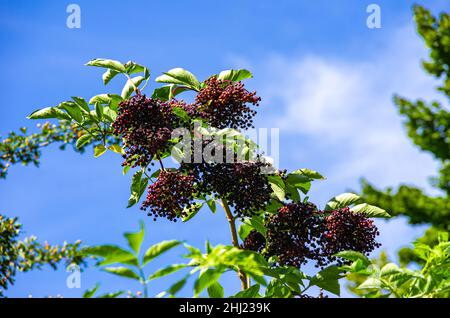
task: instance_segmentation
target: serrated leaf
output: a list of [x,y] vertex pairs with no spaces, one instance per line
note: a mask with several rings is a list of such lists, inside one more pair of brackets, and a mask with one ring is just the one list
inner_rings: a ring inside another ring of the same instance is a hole
[[181,242],[176,240],[170,240],[166,241],[163,241],[154,245],[147,249],[147,250],[144,255],[143,260],[143,265],[147,264],[149,262],[160,255],[181,244]]
[[132,270],[126,267],[118,266],[120,267],[107,267],[102,269],[105,271],[111,273],[115,275],[127,278],[138,280],[140,279],[139,275],[137,274]]
[[82,109],[88,113],[90,112],[90,109],[88,104],[85,100],[84,98],[80,97],[73,96],[71,97],[78,106]]
[[326,268],[322,270],[313,277],[312,277],[309,284],[317,286],[338,296],[340,295],[340,286],[338,281],[341,277],[341,272],[338,267],[333,265]]
[[326,204],[325,211],[328,211],[337,209],[347,207],[360,201],[361,197],[353,193],[344,193],[334,197]]
[[175,68],[166,72],[162,75],[156,78],[155,82],[159,82],[173,84],[183,85],[197,90],[200,89],[200,84],[197,78],[190,72],[182,68]]
[[381,287],[381,283],[380,280],[372,277],[369,277],[361,284],[356,288],[361,289],[378,289]]
[[96,147],[95,145],[94,152],[94,157],[97,158],[104,154],[107,150],[105,146],[103,145],[97,145]]
[[104,73],[103,72],[102,78],[104,85],[107,85],[119,72],[115,70],[109,69]]
[[339,257],[348,260],[355,262],[354,261],[360,260],[367,266],[371,263],[369,259],[363,254],[362,253],[350,250],[345,250],[347,251],[342,251],[334,255],[335,257]]
[[122,147],[121,146],[116,144],[117,145],[112,145],[108,147],[108,149],[116,153],[123,155],[125,153]]
[[211,200],[207,200],[206,202],[210,210],[214,213],[216,213],[217,208],[216,203],[214,199],[209,199]]
[[370,218],[389,218],[391,217],[385,210],[375,206],[367,204],[368,203],[364,203],[355,206],[351,208],[351,212],[352,211],[356,213],[361,213]]
[[166,267],[160,269],[156,271],[156,272],[149,276],[149,280],[150,280],[158,278],[169,275],[180,270],[188,267],[188,265],[186,264],[173,264]]
[[255,298],[259,296],[260,285],[258,284],[256,284],[244,290],[239,292],[232,297],[234,298]]
[[186,222],[193,218],[200,210],[203,206],[203,203],[197,202],[195,202],[193,206],[189,208],[185,208],[183,212],[183,214],[187,214],[187,215],[182,217],[182,222]]
[[240,225],[238,230],[238,234],[242,241],[244,241],[248,235],[253,229],[253,227],[248,224],[243,223],[243,224]]
[[129,208],[135,204],[139,201],[146,188],[148,184],[148,178],[144,177],[143,176],[143,170],[139,170],[133,174],[130,190],[131,193],[128,202],[127,208]]
[[219,282],[216,281],[207,288],[207,291],[210,298],[223,298],[224,296],[224,289]]
[[188,87],[176,85],[175,84],[171,84],[158,88],[155,89],[152,95],[152,98],[157,99],[164,101],[167,101],[173,98],[177,95],[189,89]]
[[98,282],[93,288],[86,290],[83,294],[82,298],[92,298],[98,289],[99,289],[100,285]]
[[118,61],[110,59],[96,58],[85,64],[88,66],[93,66],[98,67],[111,69],[121,73],[126,71],[125,66],[121,63]]
[[124,99],[126,99],[131,96],[131,95],[135,89],[139,87],[140,84],[144,81],[144,77],[142,76],[137,76],[128,80],[127,81],[122,90],[121,97]]
[[144,239],[145,232],[144,228],[144,224],[141,220],[140,225],[140,230],[137,232],[132,232],[124,233],[124,235],[127,240],[128,244],[132,250],[136,252],[138,255],[143,241]]
[[102,257],[103,259],[99,265],[108,265],[116,263],[120,263],[132,265],[137,265],[137,260],[135,256],[131,253],[117,246],[113,245],[100,245],[98,246],[88,247],[83,249],[82,251],[84,255],[88,255],[93,256]]
[[65,102],[63,102],[58,105],[58,108],[63,109],[67,112],[72,119],[79,123],[83,122],[83,116],[82,114],[83,110],[77,103],[69,101]]
[[87,144],[92,140],[92,136],[90,134],[86,133],[85,134],[78,138],[76,142],[76,148],[79,149],[83,147]]
[[37,110],[30,114],[27,118],[30,119],[52,119],[52,118],[56,119],[67,120],[71,120],[71,117],[65,112],[55,107],[48,107],[41,109]]
[[241,81],[245,79],[251,78],[253,77],[251,72],[245,69],[240,69],[238,70],[226,70],[219,73],[218,79],[223,80],[229,80],[235,82]]
[[188,276],[187,276],[173,284],[168,290],[168,293],[172,295],[174,295],[182,289],[186,283],[188,278]]
[[212,285],[213,284],[219,279],[222,274],[222,271],[215,268],[208,268],[208,269],[200,273],[199,277],[197,279],[194,284],[194,295],[197,296],[205,289]]
[[285,191],[281,187],[274,183],[270,182],[270,185],[273,191],[273,192],[278,199],[282,201],[285,199]]

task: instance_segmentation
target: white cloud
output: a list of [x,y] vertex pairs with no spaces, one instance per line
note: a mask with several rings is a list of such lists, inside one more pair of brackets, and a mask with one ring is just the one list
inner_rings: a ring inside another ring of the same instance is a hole
[[[371,56],[360,60],[338,57],[332,58],[306,54],[301,56],[290,57],[274,54],[250,66],[258,75],[259,92],[264,98],[265,109],[275,107],[281,110],[266,123],[272,127],[280,127],[280,134],[290,134],[301,142],[301,137],[314,140],[319,146],[315,149],[307,149],[310,160],[302,154],[306,162],[319,157],[325,147],[337,153],[328,172],[328,179],[334,183],[354,186],[362,175],[380,186],[395,185],[403,181],[428,188],[427,177],[435,173],[436,165],[429,154],[421,153],[408,138],[392,100],[393,93],[398,93],[409,98],[437,98],[434,88],[436,82],[421,70],[420,61],[427,53],[423,43],[415,33],[411,25],[397,30],[382,43],[373,48]],[[296,152],[290,152],[293,160]]]
[[[280,127],[280,135],[288,136],[289,144],[295,146],[295,151],[281,149],[281,165],[286,166],[315,168],[314,164],[321,165],[328,180],[314,185],[311,195],[314,201],[322,204],[332,196],[350,188],[358,190],[360,177],[365,177],[378,187],[395,186],[403,182],[425,188],[432,193],[426,178],[436,173],[436,165],[431,156],[418,150],[407,136],[400,117],[392,101],[393,94],[397,93],[408,98],[439,99],[435,91],[436,82],[422,71],[420,60],[427,57],[427,52],[421,40],[415,33],[413,25],[396,30],[383,42],[373,47],[371,56],[357,60],[340,56],[332,58],[309,54],[293,57],[273,54],[259,61],[248,62],[242,57],[235,59],[236,65],[249,67],[257,75],[254,83],[263,99],[264,110],[275,109],[270,118],[260,111],[265,127]],[[407,227],[405,218],[397,218],[390,222],[377,221],[381,228],[383,246],[392,252],[419,236],[424,227]]]

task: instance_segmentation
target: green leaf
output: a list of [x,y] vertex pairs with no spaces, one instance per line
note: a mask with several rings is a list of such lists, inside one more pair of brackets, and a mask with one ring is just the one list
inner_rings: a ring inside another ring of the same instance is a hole
[[251,78],[253,77],[251,72],[245,69],[240,69],[238,70],[226,70],[219,73],[218,79],[223,80],[229,80],[235,82],[241,81],[245,79]]
[[381,268],[380,272],[380,276],[382,277],[389,276],[395,274],[401,273],[401,269],[395,264],[393,263],[388,263]]
[[309,178],[313,180],[324,180],[325,178],[325,177],[316,171],[304,168],[303,169],[299,169],[297,170],[292,172],[292,174],[300,174]]
[[88,66],[92,66],[106,68],[122,73],[126,72],[125,66],[121,63],[118,61],[110,59],[96,58],[85,64]]
[[341,277],[341,272],[338,267],[333,265],[326,268],[322,270],[313,277],[312,277],[309,284],[317,286],[336,295],[340,296],[340,286],[338,281]]
[[143,265],[147,264],[149,262],[160,255],[179,245],[182,242],[175,240],[170,240],[166,241],[163,241],[154,245],[147,249],[147,250],[144,255],[143,260]]
[[197,202],[195,202],[192,207],[188,208],[185,208],[183,212],[186,213],[187,213],[187,215],[182,217],[182,222],[186,222],[193,218],[200,210],[203,206],[203,203]]
[[142,76],[137,76],[128,80],[127,81],[122,90],[121,97],[124,99],[126,99],[131,96],[131,95],[135,89],[139,87],[140,84],[144,81],[144,77]]
[[384,210],[378,207],[365,203],[357,205],[350,209],[352,211],[356,213],[361,213],[365,215],[366,217],[375,218],[390,218],[391,216]]
[[82,250],[83,254],[87,255],[92,256],[102,257],[103,259],[99,265],[108,265],[116,263],[120,263],[132,265],[137,265],[137,259],[132,253],[114,245],[98,245],[100,246],[87,247]]
[[115,292],[103,294],[97,297],[100,298],[116,298],[121,295],[124,294],[124,291],[119,291]]
[[103,106],[102,106],[98,103],[96,104],[95,105],[95,112],[98,119],[99,120],[101,121],[103,118]]
[[188,122],[186,121],[190,121],[190,117],[187,111],[180,107],[173,107],[172,110],[173,113],[182,120]]
[[238,230],[238,234],[242,241],[246,240],[245,239],[248,235],[253,229],[253,227],[248,224],[243,223],[243,224],[240,225]]
[[107,150],[105,146],[103,145],[97,145],[96,147],[95,145],[94,152],[94,157],[97,158],[104,154]]
[[202,291],[210,286],[215,283],[219,279],[222,274],[222,271],[215,268],[208,268],[208,269],[200,273],[199,277],[197,279],[194,284],[194,292],[195,296],[198,296]]
[[85,134],[78,138],[76,142],[76,148],[79,149],[86,145],[92,140],[92,136],[88,133],[85,133]]
[[138,232],[134,232],[124,233],[124,235],[128,242],[128,244],[132,250],[134,250],[138,255],[143,241],[145,233],[144,228],[144,224],[141,220],[140,225],[140,229]]
[[216,213],[217,207],[216,208],[216,203],[214,199],[208,199],[210,200],[206,200],[206,202],[210,210],[214,213]]
[[160,82],[164,83],[184,85],[193,89],[198,90],[200,89],[200,84],[196,77],[190,72],[182,68],[175,68],[166,72],[162,75],[156,78],[156,82]]
[[250,225],[256,230],[265,236],[267,231],[264,224],[264,220],[263,217],[256,215],[254,215],[249,221]]
[[147,79],[150,77],[150,72],[148,68],[140,64],[138,64],[132,61],[128,61],[125,65],[126,71],[126,73],[130,75],[139,73],[143,73],[144,74],[144,78]]
[[65,112],[55,107],[45,107],[47,108],[40,109],[35,111],[26,118],[31,119],[52,119],[52,118],[56,119],[67,120],[71,120],[71,117]]
[[93,296],[99,288],[100,286],[100,285],[98,282],[93,288],[86,290],[83,294],[82,298],[92,298]]
[[158,99],[163,101],[167,101],[173,98],[177,95],[189,89],[188,87],[176,85],[175,84],[171,84],[158,88],[156,88],[153,93],[152,96],[153,99]]
[[371,277],[369,277],[361,284],[356,288],[361,289],[379,289],[381,286],[381,282],[379,279]]
[[332,198],[327,204],[324,211],[328,211],[337,209],[347,207],[360,201],[361,198],[357,195],[353,193],[343,193]]
[[108,149],[116,153],[123,155],[124,153],[124,152],[123,148],[119,145],[115,144],[116,145],[112,145],[108,147]]
[[127,208],[129,208],[135,204],[139,201],[147,186],[148,182],[148,178],[144,177],[143,176],[143,170],[139,170],[133,175],[132,179],[131,188],[131,194],[129,199],[128,202]]
[[220,283],[216,281],[216,282],[212,284],[207,288],[208,294],[210,298],[223,298],[224,296],[224,289],[220,284]]
[[169,294],[174,295],[182,289],[186,283],[189,276],[187,276],[173,284],[168,290]]
[[234,298],[257,298],[259,295],[260,285],[258,284],[256,284],[244,290],[239,292],[232,297]]
[[362,261],[364,265],[368,266],[371,263],[369,259],[363,254],[362,253],[350,250],[345,250],[347,251],[342,251],[334,255],[335,257],[339,257],[348,260],[355,262],[354,261],[360,260]]
[[104,74],[103,72],[102,79],[105,85],[106,85],[120,72],[110,69],[108,69]]
[[84,98],[80,97],[73,96],[71,97],[78,106],[89,114],[90,110],[88,103],[86,102]]
[[84,111],[79,105],[74,102],[69,101],[67,102],[63,102],[58,105],[58,108],[64,109],[69,115],[72,119],[79,123],[83,122],[83,117],[82,112]]
[[271,187],[273,191],[273,192],[278,199],[282,201],[285,199],[285,190],[278,185],[274,183],[270,182],[269,182]]
[[109,267],[103,268],[104,271],[123,277],[138,280],[140,279],[139,275],[137,274],[132,270],[126,267],[122,267],[118,266],[120,267]]
[[149,276],[149,280],[155,279],[158,278],[169,275],[180,270],[185,268],[189,266],[186,264],[173,264],[163,268],[162,268],[156,271],[156,272]]

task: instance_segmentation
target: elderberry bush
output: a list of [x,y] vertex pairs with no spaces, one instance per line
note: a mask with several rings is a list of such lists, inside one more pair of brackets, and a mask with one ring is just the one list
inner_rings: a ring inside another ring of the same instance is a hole
[[[228,268],[237,272],[242,284],[243,296],[253,293],[252,279],[262,283],[265,273],[276,279],[267,287],[266,296],[271,297],[299,296],[303,293],[293,286],[292,277],[300,283],[306,276],[298,270],[310,260],[325,271],[314,281],[313,277],[309,283],[324,288],[336,285],[322,284],[322,277],[340,278],[332,264],[343,265],[341,253],[348,251],[367,255],[380,245],[375,241],[379,233],[371,217],[389,217],[385,210],[363,203],[356,194],[346,193],[332,198],[322,210],[309,200],[308,193],[314,181],[325,179],[320,173],[305,168],[289,172],[272,165],[263,152],[257,150],[257,145],[243,133],[253,127],[253,120],[261,100],[256,93],[249,91],[243,81],[253,76],[246,70],[226,70],[200,81],[190,72],[181,68],[173,69],[156,78],[156,82],[165,84],[154,89],[152,93],[143,92],[149,81],[150,73],[147,67],[130,61],[124,64],[116,60],[94,59],[86,65],[106,69],[103,78],[106,84],[119,74],[126,76],[127,80],[121,94],[102,94],[92,97],[88,102],[79,96],[57,106],[39,110],[30,115],[31,119],[53,118],[70,122],[82,132],[75,145],[85,148],[93,144],[95,157],[101,157],[108,149],[123,156],[123,173],[134,170],[128,207],[139,203],[144,198],[140,208],[153,218],[186,222],[205,211],[206,206],[215,213],[219,205],[223,208],[229,225],[233,246],[219,246],[212,248],[208,242],[206,254],[189,247],[192,264],[213,271],[224,271]],[[187,90],[194,94],[191,103],[179,97]],[[218,282],[214,282],[215,292],[219,291]],[[223,258],[228,254],[240,259]],[[171,164],[168,160],[169,156],[175,159]],[[172,272],[185,267],[177,266]],[[282,280],[289,276],[289,281]]]

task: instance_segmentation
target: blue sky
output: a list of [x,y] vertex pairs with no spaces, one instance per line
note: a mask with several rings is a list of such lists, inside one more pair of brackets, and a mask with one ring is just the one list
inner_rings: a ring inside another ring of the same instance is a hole
[[[120,92],[122,81],[117,79],[107,87],[102,84],[100,70],[82,66],[88,59],[106,57],[124,61],[133,60],[149,66],[153,77],[173,67],[185,67],[202,79],[227,68],[250,68],[256,77],[246,84],[263,98],[257,120],[258,127],[280,128],[280,164],[290,170],[307,167],[327,175],[327,180],[314,185],[311,194],[312,200],[323,206],[327,199],[348,189],[358,189],[358,179],[363,176],[381,186],[397,185],[402,182],[428,188],[427,177],[434,174],[436,166],[430,156],[419,152],[406,137],[391,100],[392,94],[397,93],[410,97],[437,98],[433,90],[435,82],[423,74],[418,61],[426,56],[426,51],[414,30],[411,14],[412,1],[296,1],[75,1],[81,7],[81,29],[66,28],[68,1],[0,1],[0,54],[2,103],[0,121],[0,135],[23,126],[34,127],[25,117],[35,109],[54,105],[74,95],[90,97],[99,93]],[[124,245],[123,232],[138,228],[138,220],[145,220],[147,230],[146,245],[166,239],[183,239],[200,248],[208,238],[213,244],[230,241],[226,218],[204,211],[186,225],[162,221],[154,222],[137,208],[125,209],[129,191],[129,176],[122,176],[119,156],[109,153],[98,159],[89,154],[81,156],[71,151],[60,152],[55,146],[44,150],[41,167],[13,167],[6,181],[0,181],[0,212],[20,218],[27,235],[35,235],[52,243],[81,239],[85,244],[115,243]],[[82,289],[67,289],[66,283],[67,272],[47,270],[18,275],[16,284],[7,294],[15,297],[58,295],[74,297],[101,281],[103,292],[124,289],[139,290],[137,284],[91,269],[82,273]],[[420,234],[424,227],[409,227],[402,218],[387,222],[379,222],[383,247],[392,251],[409,242]],[[366,28],[366,6],[375,2],[381,6],[382,29]],[[180,248],[149,266],[149,272],[179,259]],[[170,278],[152,282],[149,294],[155,295],[169,286]],[[426,5],[435,12],[449,8],[445,1],[427,1]],[[223,281],[228,289],[239,286],[236,278],[229,277]],[[190,296],[187,288],[181,295]]]

